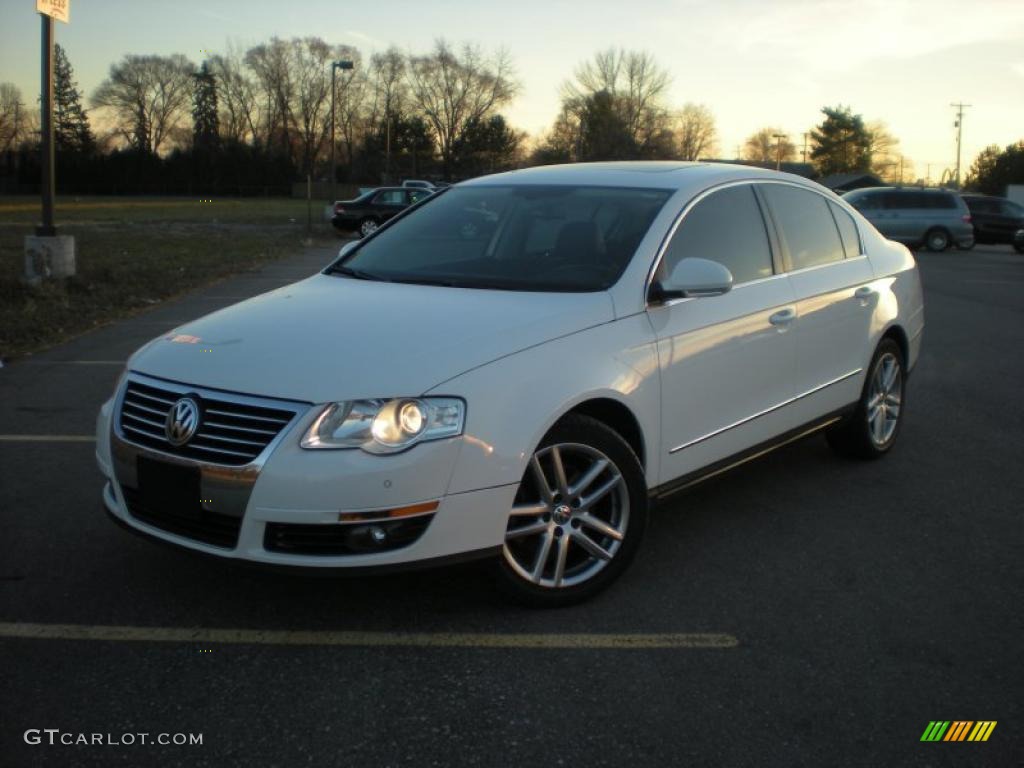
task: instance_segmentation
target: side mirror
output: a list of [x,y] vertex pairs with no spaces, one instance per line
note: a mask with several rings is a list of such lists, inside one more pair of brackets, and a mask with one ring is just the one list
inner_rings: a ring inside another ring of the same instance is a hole
[[717,262],[700,258],[684,258],[677,263],[668,279],[654,284],[652,298],[663,301],[679,298],[706,297],[721,295],[730,291],[733,283],[733,277],[728,268]]
[[339,250],[337,258],[340,259],[344,257],[349,253],[359,244],[360,240],[351,240],[353,241],[346,242]]

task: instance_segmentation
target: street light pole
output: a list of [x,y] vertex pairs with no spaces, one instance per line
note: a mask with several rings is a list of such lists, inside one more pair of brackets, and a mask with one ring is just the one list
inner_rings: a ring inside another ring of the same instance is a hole
[[331,61],[331,153],[330,171],[331,177],[331,206],[337,201],[336,182],[336,141],[335,137],[336,125],[336,69],[351,70],[355,66],[351,60]]

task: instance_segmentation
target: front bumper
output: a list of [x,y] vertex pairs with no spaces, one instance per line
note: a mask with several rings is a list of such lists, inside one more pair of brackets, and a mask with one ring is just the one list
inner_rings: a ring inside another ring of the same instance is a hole
[[[313,407],[298,416],[258,460],[244,467],[227,467],[178,456],[170,456],[127,440],[115,423],[121,395],[103,406],[97,420],[97,463],[107,482],[102,495],[105,508],[118,523],[152,538],[211,556],[283,567],[360,569],[428,563],[470,553],[491,552],[502,545],[508,515],[518,486],[514,484],[450,494],[446,492],[460,452],[461,438],[421,444],[406,452],[388,456],[372,456],[357,450],[310,451],[299,448],[299,438],[320,410]],[[230,522],[231,534],[219,541],[192,534],[188,526],[173,526],[144,514],[133,496],[140,481],[135,468],[140,458],[200,471],[202,496],[213,496],[215,504],[196,504],[196,514],[210,517],[213,510],[224,510],[219,519]],[[301,551],[281,551],[273,533],[284,527],[320,536],[358,524],[339,520],[340,515],[366,515],[425,502],[438,505],[410,543],[374,551],[372,547],[344,554]]]

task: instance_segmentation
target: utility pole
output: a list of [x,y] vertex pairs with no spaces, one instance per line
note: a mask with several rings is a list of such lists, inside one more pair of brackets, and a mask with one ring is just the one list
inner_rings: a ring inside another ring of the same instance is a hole
[[809,133],[805,132],[802,134],[803,138],[803,151],[802,149],[803,163],[806,164],[807,162],[808,146],[808,141]]
[[973,106],[969,104],[959,103],[954,103],[949,106],[957,108],[957,119],[955,123],[957,130],[957,152],[955,176],[956,180],[956,185],[958,189],[960,188],[961,176],[961,149],[962,129],[963,115],[964,109]]
[[776,156],[777,154],[776,171],[781,170],[782,146],[782,140],[788,137],[784,134],[773,134],[773,136],[776,140]]
[[353,69],[353,62],[349,60],[331,61],[331,166],[330,170],[331,178],[331,197],[330,204],[333,206],[337,199],[336,184],[336,145],[335,134],[336,114],[335,99],[336,95],[335,76],[337,69],[349,70]]

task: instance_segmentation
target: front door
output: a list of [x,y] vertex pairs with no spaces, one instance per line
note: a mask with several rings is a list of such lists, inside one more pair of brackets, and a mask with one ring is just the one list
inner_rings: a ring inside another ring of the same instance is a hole
[[790,283],[775,263],[760,205],[749,184],[721,187],[697,203],[683,219],[667,248],[655,279],[664,279],[681,259],[695,257],[719,261],[731,270],[734,280],[733,290],[721,296],[683,299],[649,307],[648,314],[656,335],[662,387],[662,423],[661,480],[665,484],[773,437],[789,428],[785,404],[792,396],[797,356],[795,339],[796,307]]

